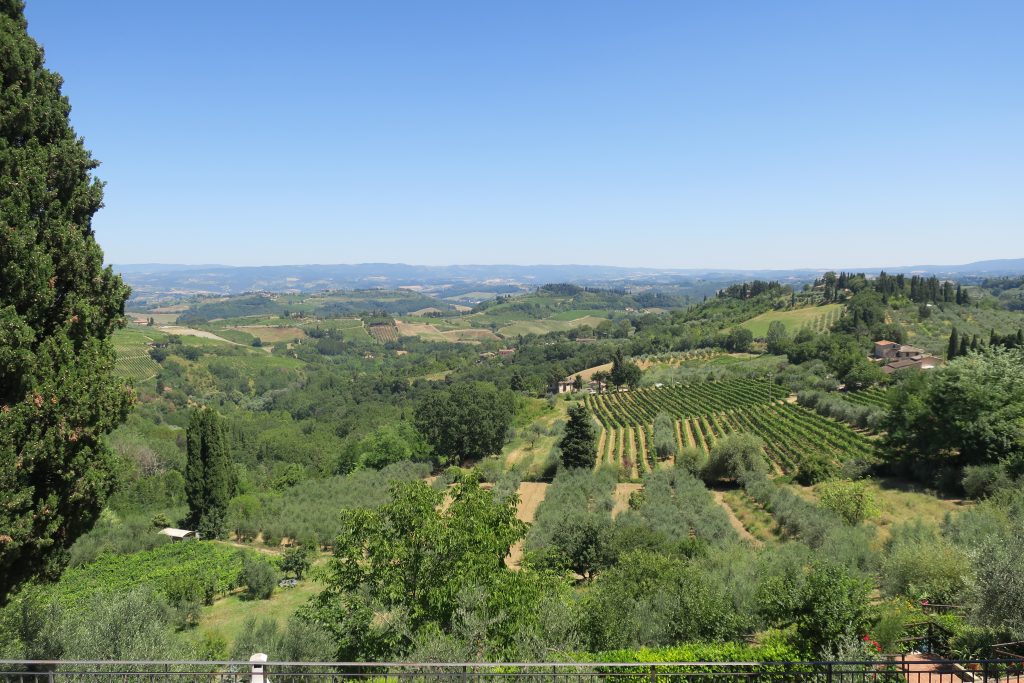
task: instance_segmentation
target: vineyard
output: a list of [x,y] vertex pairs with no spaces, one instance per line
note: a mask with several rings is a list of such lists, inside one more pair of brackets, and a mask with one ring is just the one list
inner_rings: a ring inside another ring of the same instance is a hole
[[149,356],[149,344],[152,340],[150,335],[134,329],[118,330],[114,337],[114,348],[116,356],[115,373],[118,377],[135,382],[142,381],[155,377],[160,372],[160,366]]
[[675,418],[680,419],[740,408],[760,403],[768,403],[785,397],[789,392],[769,380],[740,378],[714,382],[698,382],[673,386],[644,388],[629,392],[621,392],[587,396],[587,405],[605,428],[618,428],[651,424],[659,413],[666,413]]
[[397,342],[399,338],[398,328],[394,324],[383,323],[385,324],[372,324],[367,327],[368,332],[378,343]]
[[859,391],[849,391],[842,394],[843,398],[852,403],[872,407],[887,408],[888,405],[887,396],[888,389],[883,387],[874,387],[870,389]]
[[96,593],[107,591],[122,591],[139,586],[147,586],[162,592],[181,577],[198,577],[209,583],[214,593],[223,595],[237,585],[244,553],[249,552],[214,542],[202,541],[183,541],[161,545],[155,549],[126,555],[105,555],[88,565],[67,570],[58,582],[51,587],[60,603],[69,606]]
[[844,424],[801,407],[778,401],[785,390],[764,380],[738,379],[586,397],[587,404],[603,426],[599,434],[597,467],[616,467],[623,477],[634,480],[658,467],[653,446],[653,424],[656,414],[663,412],[673,416],[677,453],[688,447],[708,452],[719,438],[734,432],[754,433],[764,441],[766,452],[778,474],[792,475],[807,484],[833,475],[842,463],[850,461],[871,461],[875,448],[870,440]]

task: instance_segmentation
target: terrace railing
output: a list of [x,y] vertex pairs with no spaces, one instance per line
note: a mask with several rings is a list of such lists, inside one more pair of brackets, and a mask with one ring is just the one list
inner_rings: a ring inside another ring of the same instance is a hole
[[365,663],[220,661],[0,661],[0,683],[506,683],[1024,683],[1021,659],[951,661],[908,656],[899,656],[873,661],[770,662],[602,663]]

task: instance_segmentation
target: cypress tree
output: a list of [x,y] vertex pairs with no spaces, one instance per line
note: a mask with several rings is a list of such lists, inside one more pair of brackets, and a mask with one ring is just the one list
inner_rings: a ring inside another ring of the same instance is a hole
[[954,326],[949,337],[947,355],[947,359],[951,360],[957,356],[959,347],[958,331]]
[[1016,335],[1016,342],[1015,346],[1018,348],[1024,348],[1024,329],[1019,329]]
[[980,350],[980,344],[978,336],[976,334],[972,336],[970,348],[971,351],[976,351]]
[[192,412],[187,432],[187,461],[185,475],[185,486],[189,512],[189,522],[204,538],[215,538],[223,535],[226,510],[233,492],[232,470],[228,455],[225,430],[222,419],[213,409],[199,408]]
[[596,461],[596,449],[597,437],[587,409],[581,404],[568,408],[569,419],[566,425],[564,436],[558,444],[562,454],[562,464],[568,468],[575,468],[579,467],[592,468]]
[[56,575],[74,541],[93,526],[114,483],[115,459],[102,438],[124,420],[133,401],[131,389],[113,375],[115,356],[109,337],[123,322],[123,308],[130,290],[103,263],[103,254],[95,239],[90,220],[102,204],[102,183],[91,174],[97,164],[69,123],[70,102],[61,94],[61,76],[44,68],[43,49],[29,37],[21,0],[0,0],[0,305],[0,569],[0,604],[23,581],[41,574]]
[[964,335],[960,341],[960,345],[959,350],[957,356],[964,356],[968,354],[970,350],[970,346],[968,336]]

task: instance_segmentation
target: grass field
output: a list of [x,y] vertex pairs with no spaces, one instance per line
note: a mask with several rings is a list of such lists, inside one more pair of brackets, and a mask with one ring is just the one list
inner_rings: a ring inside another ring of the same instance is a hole
[[548,320],[574,321],[586,317],[591,317],[602,318],[603,320],[608,319],[609,311],[596,309],[587,309],[581,310],[572,310],[559,312],[549,316]]
[[802,327],[809,326],[816,331],[821,332],[826,331],[830,325],[838,319],[843,308],[842,304],[828,304],[828,305],[795,309],[786,311],[772,311],[759,315],[745,322],[740,326],[751,331],[755,338],[764,338],[767,334],[769,326],[773,321],[780,320],[786,327],[788,333],[794,334]]
[[311,580],[303,580],[296,587],[287,589],[276,588],[269,600],[246,600],[239,594],[234,594],[221,599],[202,609],[198,631],[203,632],[217,632],[224,636],[230,645],[234,642],[246,620],[253,617],[260,619],[273,618],[283,627],[288,618],[303,604],[322,590],[323,585]]

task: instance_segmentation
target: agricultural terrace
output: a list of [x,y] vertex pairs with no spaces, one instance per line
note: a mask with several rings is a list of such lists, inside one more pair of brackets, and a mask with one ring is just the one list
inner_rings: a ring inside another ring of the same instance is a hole
[[372,324],[367,327],[369,334],[377,341],[381,343],[393,342],[397,342],[399,338],[398,328],[393,324]]
[[770,311],[754,317],[741,324],[742,327],[751,331],[755,338],[762,338],[766,337],[771,323],[778,320],[784,324],[788,333],[793,334],[803,327],[807,327],[816,332],[821,333],[828,332],[832,325],[841,317],[844,306],[840,304],[829,304],[820,306],[808,307],[782,311]]
[[677,453],[688,447],[708,454],[719,438],[734,432],[746,432],[760,437],[777,474],[794,475],[801,482],[812,483],[834,475],[845,462],[870,462],[874,457],[874,445],[868,438],[844,424],[798,406],[778,401],[784,390],[764,380],[738,379],[586,397],[586,403],[601,423],[596,466],[618,469],[620,477],[634,480],[658,467],[654,446],[654,417],[659,413],[668,413],[673,419]]

